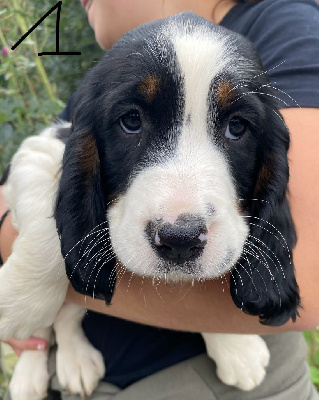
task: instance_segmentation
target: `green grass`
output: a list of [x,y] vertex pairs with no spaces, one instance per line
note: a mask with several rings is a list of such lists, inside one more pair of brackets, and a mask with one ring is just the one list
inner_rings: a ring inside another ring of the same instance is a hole
[[319,327],[315,330],[306,332],[304,335],[308,344],[309,351],[308,356],[308,361],[310,369],[311,377],[312,382],[314,383],[318,390],[319,390]]
[[0,381],[0,399],[2,399],[5,394],[9,384],[10,378],[13,372],[14,368],[15,365],[18,359],[18,358],[9,345],[3,344],[1,344],[1,358]]

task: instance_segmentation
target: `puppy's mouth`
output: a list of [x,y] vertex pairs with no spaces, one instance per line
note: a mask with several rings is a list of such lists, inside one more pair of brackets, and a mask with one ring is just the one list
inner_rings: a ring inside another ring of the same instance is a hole
[[183,280],[183,281],[191,279],[195,277],[200,277],[202,274],[202,267],[200,262],[196,261],[187,261],[178,264],[170,261],[160,260],[157,267],[157,275],[165,277],[165,280],[172,281],[179,280]]
[[167,281],[187,281],[196,279],[200,280],[211,279],[215,279],[223,276],[233,268],[236,262],[234,259],[234,252],[232,249],[228,248],[219,260],[211,260],[211,266],[214,266],[214,270],[219,272],[218,274],[213,276],[204,271],[206,270],[203,265],[200,257],[195,257],[195,259],[191,261],[182,261],[178,263],[160,258],[158,262],[156,275],[161,278],[163,278]]

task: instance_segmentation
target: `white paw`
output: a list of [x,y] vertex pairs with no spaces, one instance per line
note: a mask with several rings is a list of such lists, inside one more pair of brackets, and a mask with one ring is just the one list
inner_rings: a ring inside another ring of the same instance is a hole
[[0,270],[0,340],[5,340],[11,338],[22,340],[28,338],[35,330],[52,325],[58,312],[62,305],[65,298],[67,286],[64,282],[56,281],[55,285],[47,286],[42,288],[35,276],[31,277],[21,271],[20,264],[17,268],[17,263],[13,262],[15,257],[14,253]]
[[[217,375],[225,384],[235,386],[244,391],[250,391],[259,385],[263,380],[266,374],[266,368],[269,363],[270,355],[266,344],[260,336],[256,335],[226,335],[205,334],[206,345],[208,353],[215,361],[217,365]],[[206,338],[209,336],[218,336],[217,341]]]
[[95,349],[87,340],[84,336],[79,341],[79,338],[73,338],[76,340],[70,340],[69,343],[64,343],[63,347],[58,347],[57,354],[57,374],[61,386],[73,394],[79,394],[83,397],[90,396],[96,387],[99,380],[103,378],[105,374],[104,360],[100,352]]
[[49,376],[47,368],[47,351],[24,351],[19,360],[15,368],[13,376],[10,383],[10,394],[12,400],[40,400],[46,398],[49,379]]

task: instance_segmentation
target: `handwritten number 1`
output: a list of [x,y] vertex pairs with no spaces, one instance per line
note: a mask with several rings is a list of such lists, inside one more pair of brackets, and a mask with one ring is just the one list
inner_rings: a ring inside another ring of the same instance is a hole
[[59,43],[59,34],[60,16],[62,4],[62,1],[58,1],[58,3],[54,6],[35,23],[28,32],[27,32],[19,39],[17,43],[12,46],[11,49],[14,50],[28,35],[39,25],[56,9],[57,9],[56,30],[56,51],[54,52],[44,52],[38,53],[38,56],[47,55],[79,55],[82,53],[80,52],[60,52]]

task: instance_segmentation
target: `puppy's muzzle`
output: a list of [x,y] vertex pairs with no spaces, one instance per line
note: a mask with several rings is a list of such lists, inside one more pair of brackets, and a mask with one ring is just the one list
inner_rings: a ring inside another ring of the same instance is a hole
[[166,221],[163,218],[154,220],[149,222],[146,229],[147,236],[153,248],[157,253],[159,257],[167,261],[177,264],[182,264],[188,261],[194,261],[200,256],[207,242],[207,229],[205,221],[201,216],[192,214],[181,214],[174,222]]

